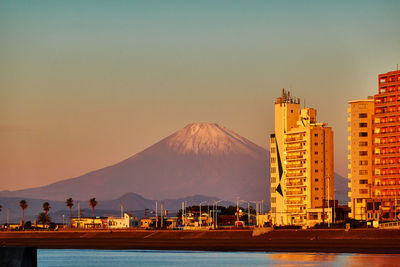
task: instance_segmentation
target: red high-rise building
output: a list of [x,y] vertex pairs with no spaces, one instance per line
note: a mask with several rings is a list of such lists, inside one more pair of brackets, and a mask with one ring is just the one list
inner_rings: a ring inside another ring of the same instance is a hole
[[374,151],[373,158],[374,168],[372,190],[372,198],[367,204],[368,219],[378,219],[384,221],[394,220],[396,216],[400,214],[400,207],[397,207],[397,203],[400,203],[400,71],[398,70],[378,75],[379,92],[374,96],[375,108],[374,116],[375,120],[373,137],[374,143]]

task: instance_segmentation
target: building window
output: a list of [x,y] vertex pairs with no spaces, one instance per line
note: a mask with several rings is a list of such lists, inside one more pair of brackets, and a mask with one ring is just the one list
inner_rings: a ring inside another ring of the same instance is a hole
[[271,177],[271,183],[276,183],[276,177]]
[[320,180],[317,178],[316,177],[315,182],[318,182]]
[[276,158],[274,157],[271,158],[271,163],[276,163]]
[[315,142],[314,145],[317,146],[318,144],[318,142]]
[[366,132],[360,132],[359,135],[359,137],[367,137],[368,135],[368,133]]
[[359,155],[362,156],[367,156],[368,154],[368,152],[366,151],[359,151]]
[[316,160],[315,162],[317,165],[318,161],[318,160]]
[[276,203],[276,197],[271,197],[271,203]]
[[359,127],[362,128],[363,128],[367,127],[367,123],[359,123]]
[[274,167],[271,168],[271,173],[276,173],[276,168]]
[[318,173],[318,169],[315,169],[315,173]]
[[360,113],[359,116],[359,118],[367,118],[367,113]]
[[291,113],[293,113],[293,110],[291,110]]
[[319,197],[315,197],[315,200],[319,200]]
[[274,187],[271,188],[271,193],[276,193],[276,188]]
[[363,109],[367,108],[367,105],[365,104],[359,104],[359,108],[362,109]]
[[315,151],[314,154],[317,155],[318,155],[318,151]]
[[271,151],[269,152],[273,153],[276,153],[276,147],[271,147]]
[[272,207],[271,210],[272,213],[276,213],[276,207]]
[[363,199],[357,199],[357,203],[360,204],[363,202]]
[[367,164],[368,166],[368,161],[366,160],[360,160],[360,165],[366,166]]
[[363,147],[364,146],[368,146],[368,142],[364,141],[360,141],[362,142],[359,142],[359,146]]
[[318,191],[319,189],[320,188],[315,188],[315,191]]
[[316,133],[313,135],[316,137],[318,137],[318,134]]
[[[359,170],[359,175],[367,175],[368,174],[368,170]],[[360,179],[360,183],[361,185],[361,181]]]
[[368,194],[368,189],[361,189],[359,190],[360,194]]
[[359,180],[359,184],[368,184],[368,180],[362,179],[363,180]]

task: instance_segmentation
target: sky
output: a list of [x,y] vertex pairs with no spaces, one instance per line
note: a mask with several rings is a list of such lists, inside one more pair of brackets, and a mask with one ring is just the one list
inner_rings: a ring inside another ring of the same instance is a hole
[[342,175],[347,175],[347,132],[346,111],[349,100],[361,98],[377,93],[377,74],[396,70],[396,64],[400,64],[400,1],[145,1],[11,1],[1,0],[0,5],[0,190],[11,190],[40,186],[64,179],[75,177],[96,169],[111,165],[137,153],[188,124],[195,122],[217,122],[263,147],[268,148],[268,136],[274,129],[273,103],[284,87],[318,111],[318,121],[327,123],[333,128],[335,147],[335,171]]

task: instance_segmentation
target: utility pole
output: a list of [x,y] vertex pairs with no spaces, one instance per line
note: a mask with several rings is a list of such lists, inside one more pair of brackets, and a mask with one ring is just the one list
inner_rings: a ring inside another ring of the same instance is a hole
[[78,202],[78,203],[78,217],[79,221],[81,217],[80,202]]
[[210,227],[210,222],[211,224],[210,219],[211,215],[210,212],[209,203],[207,203],[208,216],[207,221],[208,219],[208,227]]
[[7,208],[7,228],[9,224],[9,208]]
[[182,225],[184,225],[184,203],[182,200]]
[[202,202],[200,202],[199,209],[199,224],[201,228],[202,226],[202,220],[201,215],[202,217],[201,208]]
[[334,211],[334,215],[333,220],[334,220],[334,224],[336,224],[336,199],[335,201],[336,188],[334,191],[334,208],[333,206]]
[[248,206],[248,226],[250,226],[250,204],[251,203],[247,202]]
[[[331,214],[330,203],[329,189],[330,187],[330,176],[328,173],[328,216],[330,212]],[[328,217],[328,229],[330,226],[330,221]]]
[[121,220],[123,217],[123,204],[120,204],[121,212]]
[[163,228],[163,203],[161,203],[161,228]]
[[237,207],[236,211],[237,219],[237,223],[239,220],[239,207],[238,206],[239,202],[239,198],[237,196]]
[[156,230],[158,227],[158,208],[157,203],[158,205],[157,201],[158,200],[155,201],[156,207]]

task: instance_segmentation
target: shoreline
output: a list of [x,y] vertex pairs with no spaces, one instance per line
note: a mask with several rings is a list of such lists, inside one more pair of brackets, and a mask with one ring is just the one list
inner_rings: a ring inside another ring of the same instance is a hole
[[333,253],[398,254],[400,254],[400,230],[396,229],[385,230],[381,229],[354,229],[347,232],[343,229],[303,230],[295,230],[281,229],[268,232],[254,237],[252,230],[218,230],[202,231],[140,230],[112,230],[77,231],[37,232],[33,231],[15,232],[0,232],[0,246],[33,246],[39,249],[106,249],[125,250],[129,249],[146,250],[179,250],[202,251],[285,252],[310,252]]

